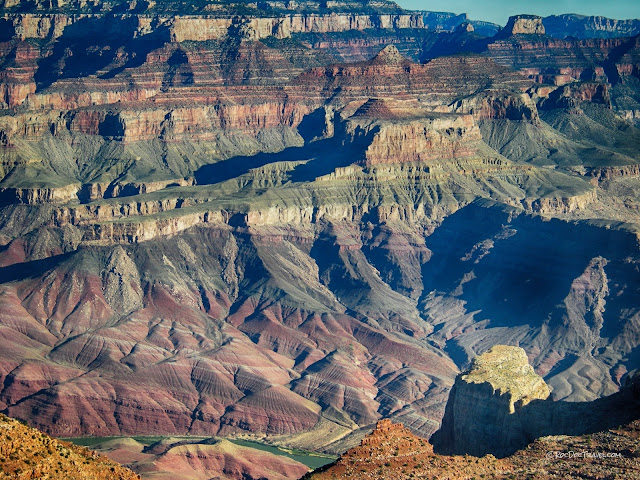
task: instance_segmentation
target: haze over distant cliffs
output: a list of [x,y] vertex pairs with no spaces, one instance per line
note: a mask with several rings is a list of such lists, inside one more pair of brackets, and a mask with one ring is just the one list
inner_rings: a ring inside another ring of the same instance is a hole
[[502,29],[489,32],[468,21],[435,28],[449,17],[404,11],[391,2],[206,3],[187,6],[170,2],[32,4],[5,2],[0,23],[0,360],[0,409],[54,435],[246,435],[293,447],[339,453],[356,444],[380,418],[391,418],[426,438],[438,430],[455,377],[477,355],[497,344],[520,345],[556,400],[589,401],[616,393],[639,365],[639,294],[640,51],[638,35],[577,39],[573,34],[550,36],[546,18],[517,15]]

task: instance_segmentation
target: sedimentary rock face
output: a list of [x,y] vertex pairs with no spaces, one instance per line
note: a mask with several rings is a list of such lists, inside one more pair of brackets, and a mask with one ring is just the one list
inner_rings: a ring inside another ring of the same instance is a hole
[[[341,451],[359,441],[366,426],[389,416],[427,437],[438,429],[451,385],[474,357],[497,343],[519,344],[557,398],[583,402],[616,392],[638,364],[638,179],[639,149],[638,38],[576,40],[546,37],[539,19],[519,17],[501,35],[482,37],[490,25],[456,28],[468,18],[405,11],[388,2],[344,2],[326,7],[317,2],[190,6],[168,2],[100,6],[99,13],[83,2],[72,3],[76,16],[39,3],[37,13],[7,5],[0,23],[0,301],[0,407],[57,435],[181,434],[259,434],[292,446]],[[507,413],[535,403],[545,387],[503,398]]]
[[542,17],[523,15],[519,15],[510,17],[505,29],[510,35],[543,35],[546,33]]
[[497,345],[473,360],[468,371],[459,375],[450,393],[441,428],[433,437],[438,450],[447,453],[482,455],[489,453],[501,457],[513,454],[537,438],[549,435],[579,435],[620,425],[637,418],[640,399],[636,393],[638,376],[620,393],[590,402],[555,402],[549,398],[550,389],[541,377],[533,371],[523,348]]

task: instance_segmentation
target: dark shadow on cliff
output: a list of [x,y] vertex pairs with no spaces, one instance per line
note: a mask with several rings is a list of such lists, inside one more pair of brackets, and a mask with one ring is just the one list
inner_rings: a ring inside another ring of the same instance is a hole
[[[319,108],[306,115],[297,127],[298,132],[305,142],[303,146],[286,148],[278,152],[263,152],[248,156],[237,156],[212,164],[206,165],[197,170],[194,175],[198,185],[215,184],[245,175],[251,170],[279,162],[303,162],[288,171],[288,180],[295,182],[310,182],[321,176],[334,172],[336,168],[345,167],[364,159],[366,149],[371,143],[379,128],[374,128],[366,135],[357,136],[355,140],[344,135],[344,126],[337,114],[332,119],[328,117],[324,108]],[[332,135],[335,128],[335,135],[327,137],[326,135]]]
[[620,83],[621,79],[620,73],[617,68],[616,63],[621,61],[622,57],[635,47],[640,41],[640,35],[631,38],[627,41],[612,49],[607,58],[602,65],[608,80],[611,85],[614,86],[619,83]]
[[12,22],[8,19],[0,19],[0,42],[9,42],[14,37],[15,33],[15,29]]
[[[454,418],[453,407],[457,392],[456,385],[451,390],[440,429],[430,439],[436,453],[482,456],[490,454],[500,458],[509,456],[541,437],[552,435],[569,435],[574,436],[594,433],[623,425],[640,418],[640,374],[636,373],[633,377],[628,377],[622,390],[615,394],[588,402],[573,402],[546,400],[535,400],[523,406],[515,405],[515,412],[510,414],[508,410],[508,393],[494,392],[492,385],[485,383],[476,385],[479,395],[474,401],[484,401],[486,409],[474,410],[473,418]],[[470,422],[474,425],[470,429],[464,422]]]
[[366,150],[372,142],[374,137],[379,132],[379,127],[372,128],[367,134],[351,139],[351,143],[345,141],[346,137],[343,132],[344,125],[339,123],[339,116],[334,119],[335,123],[336,135],[330,138],[309,143],[309,147],[316,153],[310,161],[295,167],[291,175],[291,181],[298,182],[313,181],[319,177],[330,174],[338,168],[349,166],[364,160]]
[[[160,28],[147,35],[135,37],[138,27],[138,20],[134,16],[126,17],[115,17],[110,14],[103,17],[90,17],[81,19],[65,28],[63,34],[53,44],[52,53],[39,61],[34,77],[39,91],[46,88],[59,79],[84,77],[103,73],[101,78],[111,78],[125,69],[141,66],[145,61],[148,53],[169,41],[169,31],[165,28]],[[124,55],[126,61],[105,73],[103,71]]]
[[420,61],[427,64],[430,60],[441,57],[459,55],[466,55],[473,56],[485,52],[492,39],[484,37],[475,33],[469,33],[465,31],[457,31],[449,33],[441,33],[433,44],[425,46],[424,50],[422,51]]
[[198,185],[208,185],[220,183],[247,174],[252,170],[271,164],[279,162],[288,162],[305,161],[305,163],[296,166],[289,173],[289,180],[296,182],[314,181],[317,177],[329,174],[337,168],[350,165],[362,156],[362,149],[346,147],[335,139],[331,138],[317,141],[301,147],[290,147],[275,153],[261,153],[251,156],[237,156],[212,164],[205,165],[197,170],[194,175]]
[[[445,295],[451,295],[466,302],[466,312],[480,311],[475,318],[491,320],[490,327],[510,327],[521,325],[539,326],[551,316],[552,321],[560,321],[563,302],[570,292],[573,281],[582,275],[594,257],[602,256],[609,261],[607,269],[625,267],[621,263],[625,252],[635,249],[635,237],[626,232],[594,226],[584,222],[567,222],[553,219],[548,220],[523,214],[511,219],[508,211],[498,206],[487,208],[478,204],[473,204],[446,218],[441,225],[426,241],[427,247],[433,252],[432,259],[423,266],[424,293],[435,291]],[[626,271],[621,273],[631,286],[638,286],[640,277]]]
[[5,267],[0,267],[0,282],[7,283],[41,276],[46,272],[54,270],[66,260],[72,257],[75,252],[67,253],[56,255],[42,259],[10,265]]

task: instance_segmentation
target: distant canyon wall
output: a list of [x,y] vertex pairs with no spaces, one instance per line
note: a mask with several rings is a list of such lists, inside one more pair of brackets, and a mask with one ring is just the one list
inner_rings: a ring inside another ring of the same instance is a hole
[[[160,15],[137,15],[125,14],[112,16],[114,29],[122,23],[135,25],[134,36],[143,36],[161,28],[168,29],[172,41],[201,41],[222,39],[231,31],[249,40],[256,40],[272,36],[279,38],[288,38],[295,33],[316,33],[339,32],[354,30],[404,28],[425,28],[422,14],[408,12],[395,14],[377,13],[365,14],[336,12],[327,14],[290,14],[274,17],[256,17],[201,15],[164,16]],[[77,34],[81,34],[83,20],[101,18],[103,14],[80,14],[76,15],[56,14],[4,14],[0,19],[4,28],[19,40],[34,39],[54,39],[62,36],[65,28],[74,25],[78,28]]]

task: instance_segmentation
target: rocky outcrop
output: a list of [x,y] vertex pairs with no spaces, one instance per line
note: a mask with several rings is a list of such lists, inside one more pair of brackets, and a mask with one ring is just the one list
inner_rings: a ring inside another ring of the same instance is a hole
[[590,175],[599,182],[607,181],[619,177],[636,177],[640,176],[640,165],[630,165],[626,166],[607,167],[599,168],[595,168],[591,170]]
[[543,35],[546,33],[542,17],[531,15],[518,15],[510,17],[504,29],[500,33],[500,35],[508,36],[511,35]]
[[139,480],[140,476],[103,456],[99,455],[85,447],[79,447],[66,442],[59,441],[4,415],[0,414],[0,454],[2,458],[0,465],[0,478],[63,478],[71,480],[78,480],[88,478],[99,480]]
[[591,402],[554,402],[549,399],[550,389],[541,377],[529,366],[527,355],[522,348],[497,345],[474,359],[469,370],[458,376],[450,394],[440,430],[434,435],[433,440],[438,450],[451,453],[466,453],[478,456],[490,453],[499,457],[507,456],[524,447],[535,439],[546,435],[557,434],[577,435],[600,430],[629,421],[637,416],[637,410],[640,400],[638,393],[638,377],[630,378],[625,390],[620,393]]
[[373,432],[363,440],[361,445],[346,452],[335,464],[318,469],[303,478],[322,480],[339,479],[362,480],[374,477],[381,480],[407,480],[418,477],[462,479],[485,478],[523,478],[527,476],[554,479],[570,476],[577,478],[617,475],[624,477],[632,476],[638,467],[636,430],[640,425],[640,420],[611,430],[583,436],[558,436],[541,438],[526,448],[505,459],[497,459],[492,455],[476,458],[466,456],[449,456],[434,454],[432,447],[426,440],[413,435],[401,425],[379,422]]
[[492,92],[484,94],[470,96],[453,103],[450,107],[455,113],[464,113],[472,115],[476,120],[489,119],[505,119],[518,121],[523,120],[529,121],[534,124],[539,123],[539,116],[536,103],[528,93],[516,94],[512,92],[504,92],[501,96],[500,92]]
[[555,196],[551,195],[536,199],[528,198],[523,200],[522,203],[526,211],[538,213],[544,215],[559,215],[568,214],[586,209],[597,201],[597,191],[593,189],[580,194],[568,196]]
[[550,390],[542,378],[534,372],[524,351],[519,347],[495,346],[487,352],[475,358],[468,372],[458,376],[452,389],[437,440],[439,447],[448,452],[467,453],[478,456],[488,453],[503,456],[525,446],[531,439],[520,417],[521,410],[534,400],[544,400],[550,395]]
[[[529,363],[525,352],[522,348],[498,345],[481,355],[475,358],[468,372],[461,375],[460,380],[466,384],[489,384],[495,394],[506,401],[507,411],[511,414],[515,413],[516,408],[521,408],[534,400],[545,400],[550,394],[549,388],[541,377],[537,375]],[[464,396],[464,392],[460,392],[460,399]]]
[[23,204],[30,205],[54,203],[66,203],[77,198],[77,194],[80,189],[80,184],[72,184],[63,187],[35,188],[20,188],[10,187],[2,188],[0,185],[0,205],[13,204]]
[[6,43],[0,43],[0,55],[4,58],[12,60],[11,64],[4,68],[0,72],[0,104],[5,108],[12,108],[20,104],[26,99],[28,95],[34,93],[36,89],[36,85],[33,79],[34,74],[37,69],[37,62],[41,55],[38,48],[26,42],[13,45],[7,41]]
[[381,99],[374,99],[364,103],[346,123],[344,134],[348,143],[359,144],[367,143],[362,166],[372,166],[382,164],[427,163],[431,160],[449,160],[468,157],[476,153],[475,144],[481,140],[481,134],[471,115],[436,114],[423,111],[418,104],[402,103]]
[[595,82],[574,82],[555,89],[550,90],[541,103],[540,109],[551,109],[555,108],[572,109],[578,109],[581,103],[586,102],[593,104],[600,104],[610,109],[611,107],[611,101],[609,88],[607,84]]
[[[193,186],[196,181],[192,178],[178,178],[169,180],[150,182],[136,182],[122,183],[118,182],[108,183],[92,183],[83,185],[81,189],[78,193],[78,197],[84,202],[116,197],[142,195],[164,189],[170,186],[176,187]],[[117,216],[112,213],[112,217]]]

